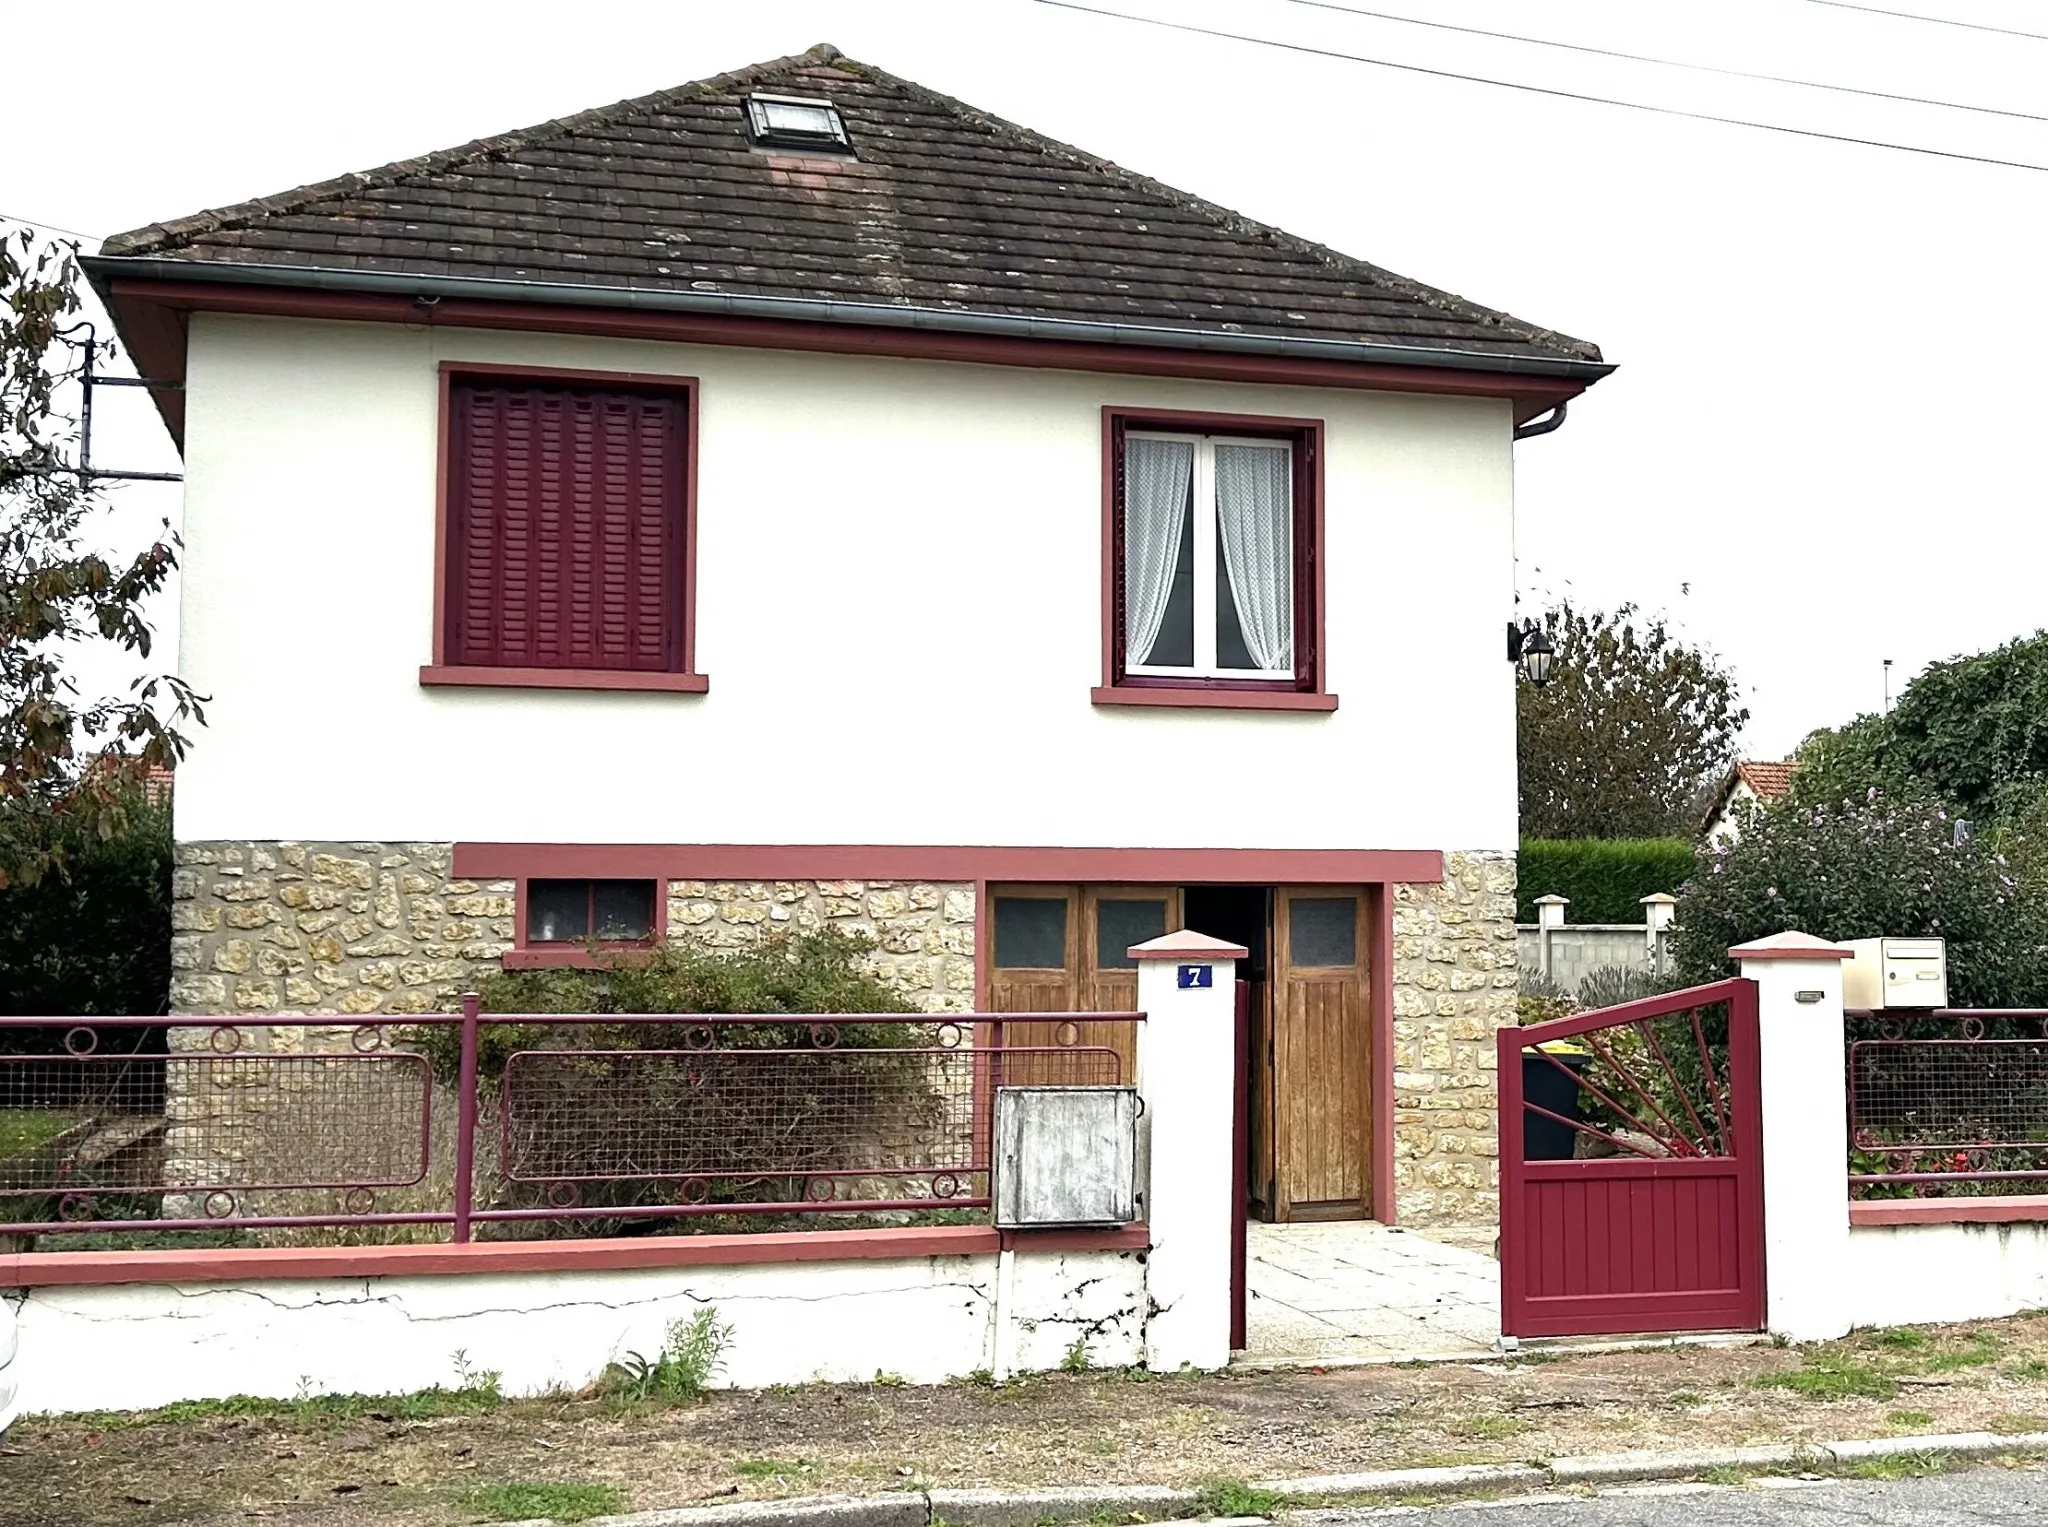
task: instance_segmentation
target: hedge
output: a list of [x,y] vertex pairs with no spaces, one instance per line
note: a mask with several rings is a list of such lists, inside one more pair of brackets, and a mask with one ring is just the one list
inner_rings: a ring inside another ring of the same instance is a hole
[[1660,892],[1675,894],[1694,869],[1693,842],[1684,838],[1620,839],[1522,840],[1518,864],[1517,919],[1522,922],[1536,922],[1535,898],[1545,895],[1562,895],[1571,901],[1566,916],[1569,923],[1642,923],[1641,897]]
[[84,1016],[100,1014],[156,1014],[165,1011],[171,971],[170,894],[172,847],[169,808],[136,805],[128,832],[104,841],[62,815],[34,805],[17,805],[0,817],[0,830],[58,850],[61,862],[33,884],[0,888],[0,1014],[11,1016]]

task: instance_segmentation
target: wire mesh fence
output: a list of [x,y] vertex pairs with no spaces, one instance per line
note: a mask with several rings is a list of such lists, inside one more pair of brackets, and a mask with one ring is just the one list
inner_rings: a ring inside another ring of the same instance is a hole
[[615,1233],[661,1219],[710,1224],[713,1216],[812,1216],[803,1223],[986,1210],[994,1090],[1015,1077],[1039,1085],[1116,1085],[1126,1080],[1116,1047],[1080,1044],[1081,1023],[1136,1023],[1142,1014],[1083,1014],[1049,1026],[1050,1044],[1008,1045],[998,1014],[944,1019],[527,1015],[483,1016],[473,1008],[392,1025],[294,1016],[225,1020],[100,1019],[37,1031],[38,1020],[0,1019],[18,1053],[0,1054],[0,1236],[63,1237],[66,1245],[137,1229],[277,1236],[340,1229],[353,1239]]
[[2048,1180],[2048,1037],[2004,1037],[2039,1027],[2037,1014],[1976,1014],[1947,1011],[1916,1021],[1911,1033],[1945,1022],[1948,1037],[1858,1039],[1849,1046],[1847,1072],[1851,1137],[1850,1181],[1854,1195],[1864,1198],[1980,1196],[2029,1191]]

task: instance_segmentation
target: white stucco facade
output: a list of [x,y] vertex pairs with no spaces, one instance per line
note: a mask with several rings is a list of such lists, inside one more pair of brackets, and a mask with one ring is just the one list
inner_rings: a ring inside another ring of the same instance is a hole
[[[622,1271],[415,1276],[41,1288],[8,1297],[20,1305],[22,1406],[31,1413],[132,1409],[239,1394],[276,1398],[332,1393],[400,1393],[461,1383],[463,1373],[496,1372],[509,1396],[580,1388],[628,1354],[658,1355],[668,1325],[710,1305],[731,1332],[715,1384],[743,1388],[817,1381],[866,1382],[880,1374],[918,1383],[944,1382],[993,1366],[998,1321],[997,1254],[909,1259]],[[1054,1369],[1079,1338],[1097,1366],[1136,1363],[1144,1355],[1145,1273],[1143,1256],[1130,1252],[1019,1253],[1002,1293],[1003,1340],[1016,1370]]]
[[[1502,401],[1228,384],[562,336],[200,315],[190,325],[181,671],[212,704],[176,791],[179,839],[1505,849],[1515,844],[1512,672],[1499,647],[1512,596],[1510,405]],[[696,647],[705,696],[421,688],[433,624],[438,365],[445,360],[691,376],[701,379]],[[1102,415],[1105,404],[1319,418],[1326,423],[1324,682],[1341,701],[1333,714],[1100,707]]]

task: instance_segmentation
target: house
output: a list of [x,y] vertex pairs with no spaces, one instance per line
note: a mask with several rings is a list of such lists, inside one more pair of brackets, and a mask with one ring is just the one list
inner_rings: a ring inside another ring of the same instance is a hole
[[1771,805],[1788,795],[1797,765],[1796,760],[1774,761],[1743,760],[1734,764],[1715,788],[1701,821],[1700,836],[1711,841],[1732,841],[1740,835],[1741,821],[1752,807]]
[[1184,924],[1251,949],[1254,1188],[1267,1215],[1487,1222],[1493,1214],[1493,1031],[1515,1013],[1513,669],[1498,650],[1512,595],[1513,440],[1608,372],[1596,348],[1283,233],[821,47],[677,89],[112,238],[90,269],[185,453],[182,672],[213,700],[208,731],[178,773],[174,1012],[405,1014],[443,1008],[492,969],[590,960],[591,947],[678,938],[737,948],[781,927],[867,931],[886,975],[932,1010],[1113,1011],[1136,1000],[1130,945]]

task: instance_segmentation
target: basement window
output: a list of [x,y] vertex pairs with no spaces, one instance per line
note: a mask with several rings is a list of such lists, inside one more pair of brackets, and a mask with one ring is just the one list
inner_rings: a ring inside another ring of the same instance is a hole
[[780,147],[820,149],[850,153],[850,140],[840,114],[830,100],[758,94],[749,96],[746,103],[750,139],[757,144]]

